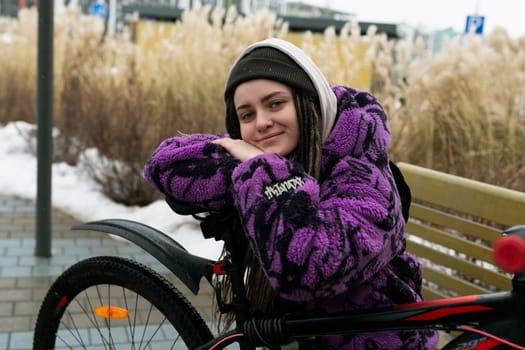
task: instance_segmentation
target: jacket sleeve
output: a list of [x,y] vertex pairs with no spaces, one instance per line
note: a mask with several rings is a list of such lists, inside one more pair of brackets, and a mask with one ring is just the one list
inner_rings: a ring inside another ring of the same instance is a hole
[[[365,152],[355,146],[346,155],[330,157],[330,149],[322,150],[328,154],[323,160],[326,170],[320,183],[305,173],[300,166],[275,154],[260,155],[238,165],[233,173],[233,198],[249,241],[274,289],[280,298],[296,301],[303,301],[334,296],[347,291],[370,278],[387,265],[403,248],[404,221],[402,215],[400,202],[388,164],[385,143],[374,142]],[[358,123],[360,136],[373,139],[376,131],[384,125],[382,120],[373,116],[363,117],[364,113],[357,113],[355,117],[351,115],[344,116],[338,127],[352,127],[343,123]]]
[[231,195],[231,173],[239,161],[234,158],[222,147],[210,142],[220,137],[215,135],[193,134],[193,135],[170,138],[162,142],[145,164],[144,175],[147,181],[162,193],[179,201],[198,206],[206,210],[215,211],[228,206],[233,206]]

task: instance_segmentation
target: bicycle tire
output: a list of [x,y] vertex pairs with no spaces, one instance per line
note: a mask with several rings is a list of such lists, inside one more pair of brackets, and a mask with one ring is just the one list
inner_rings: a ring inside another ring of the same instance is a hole
[[[33,341],[33,350],[45,350],[65,348],[98,348],[124,349],[128,347],[135,349],[182,349],[193,348],[212,339],[212,333],[198,312],[180,291],[159,274],[141,263],[121,257],[101,256],[86,259],[74,264],[58,277],[48,291],[41,305],[35,326]],[[184,344],[173,343],[182,340]]]

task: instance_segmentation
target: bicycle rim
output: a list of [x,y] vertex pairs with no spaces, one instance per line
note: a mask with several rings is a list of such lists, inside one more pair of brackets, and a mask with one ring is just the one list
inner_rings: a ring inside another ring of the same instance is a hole
[[199,314],[181,293],[161,276],[150,269],[136,262],[126,259],[114,257],[98,257],[82,261],[74,265],[58,278],[50,289],[42,305],[35,328],[34,349],[188,349],[204,343],[212,338],[211,333]]

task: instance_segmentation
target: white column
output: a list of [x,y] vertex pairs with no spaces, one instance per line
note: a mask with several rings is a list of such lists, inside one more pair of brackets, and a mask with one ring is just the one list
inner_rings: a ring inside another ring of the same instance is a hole
[[108,34],[110,37],[114,37],[116,28],[116,0],[109,0],[109,7],[108,30]]

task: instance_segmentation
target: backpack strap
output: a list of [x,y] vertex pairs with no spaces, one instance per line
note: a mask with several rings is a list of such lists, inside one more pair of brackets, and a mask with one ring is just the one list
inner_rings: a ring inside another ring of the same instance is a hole
[[389,160],[389,166],[394,177],[397,189],[401,199],[403,217],[407,223],[409,216],[409,211],[411,203],[411,192],[410,188],[406,182],[403,175],[401,171],[395,163]]

